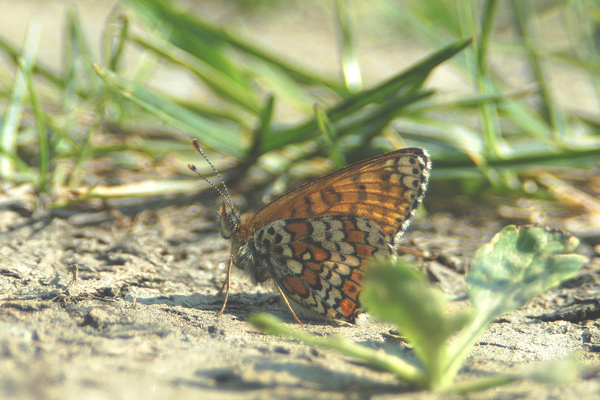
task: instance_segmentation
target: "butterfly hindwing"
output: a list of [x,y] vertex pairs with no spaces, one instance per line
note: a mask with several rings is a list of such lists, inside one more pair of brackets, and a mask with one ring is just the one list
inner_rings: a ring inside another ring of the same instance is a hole
[[278,220],[264,226],[256,234],[257,263],[270,270],[272,277],[287,296],[305,308],[317,314],[330,318],[353,321],[358,313],[362,311],[359,295],[363,282],[365,267],[372,258],[389,256],[391,252],[389,235],[385,235],[377,225],[367,219],[350,216],[328,216],[324,217],[296,218]]

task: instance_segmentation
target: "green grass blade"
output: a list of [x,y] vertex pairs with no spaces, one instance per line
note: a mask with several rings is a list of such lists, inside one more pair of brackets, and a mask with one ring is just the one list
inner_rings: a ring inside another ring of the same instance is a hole
[[111,71],[116,72],[120,71],[120,65],[125,48],[125,45],[130,38],[130,20],[128,15],[120,12],[119,8],[115,7],[108,16],[105,23],[105,27],[102,33],[101,46],[103,59],[105,63]]
[[164,41],[153,38],[147,39],[133,34],[131,39],[134,42],[177,64],[181,65],[195,74],[207,84],[216,94],[225,98],[242,107],[248,111],[256,115],[260,112],[260,101],[253,91],[245,85],[239,84],[237,80],[231,79],[228,75],[199,59]]
[[[24,106],[23,104],[26,90],[26,84],[24,74],[21,70],[18,70],[13,82],[12,92],[6,113],[4,116],[2,129],[0,133],[0,150],[2,154],[0,156],[0,176],[8,177],[14,173],[16,167],[22,173],[29,170],[29,166],[17,156],[17,137],[18,133]],[[22,55],[24,68],[31,70],[31,61],[34,55],[25,53]],[[34,51],[34,46],[26,44],[25,51]]]
[[209,65],[227,75],[239,83],[248,86],[248,82],[241,69],[223,53],[224,42],[220,30],[209,25],[192,14],[176,8],[171,1],[161,0],[130,0],[125,3],[130,5],[145,22],[150,26],[151,30],[160,29],[169,33],[169,41],[174,45],[202,60]]
[[329,149],[330,156],[334,163],[335,169],[340,169],[346,165],[343,155],[341,152],[337,139],[337,134],[335,130],[328,119],[326,114],[322,108],[316,103],[314,107],[315,115],[319,129]]
[[336,0],[336,6],[341,36],[342,71],[347,89],[351,93],[359,92],[362,88],[362,78],[357,53],[357,47],[356,16],[351,1],[347,0]]
[[380,84],[373,88],[351,97],[332,109],[328,114],[329,118],[334,121],[359,109],[371,103],[383,102],[389,96],[400,91],[406,91],[417,90],[434,68],[438,66],[460,52],[471,43],[471,39],[465,39],[453,43],[435,52],[405,71]]
[[273,116],[275,101],[275,97],[272,95],[268,95],[266,100],[259,114],[259,123],[258,128],[254,130],[253,141],[249,155],[249,159],[255,159],[261,154],[257,151],[259,150],[262,139],[265,135],[265,134],[271,130],[271,125]]
[[[361,137],[361,143],[366,143],[374,136],[381,133],[381,131],[389,122],[393,117],[401,113],[404,107],[417,102],[434,94],[430,91],[428,92],[417,92],[413,94],[405,94],[401,97],[396,98],[392,97],[370,109],[358,110],[351,115],[345,116],[338,114],[338,119],[334,122],[328,114],[329,121],[340,138],[350,134],[359,134]],[[277,149],[281,147],[301,141],[314,140],[320,133],[317,120],[313,118],[306,123],[296,127],[284,130],[274,130],[268,133],[267,137],[263,139],[263,143],[260,149],[261,152],[266,152]]]
[[423,381],[423,371],[418,367],[398,357],[386,353],[382,351],[373,349],[353,343],[341,337],[335,336],[324,338],[297,331],[284,325],[280,320],[270,314],[262,313],[253,315],[249,318],[249,322],[257,328],[266,333],[274,335],[290,337],[310,345],[334,350],[338,352],[352,357],[358,360],[380,369],[391,372],[408,381],[417,384]]
[[[483,17],[481,27],[481,34],[476,43],[477,47],[477,80],[480,94],[493,94],[495,90],[492,83],[487,61],[488,59],[487,55],[493,27],[494,17],[498,2],[497,0],[487,0],[484,5]],[[483,103],[480,107],[480,113],[482,121],[483,131],[483,135],[486,152],[490,157],[496,157],[501,154],[498,140],[500,133],[497,111],[494,103]]]
[[518,126],[522,132],[540,140],[547,140],[552,131],[552,127],[548,123],[539,113],[529,107],[522,101],[515,101],[513,102],[506,102],[498,105],[498,110],[503,114],[510,118],[513,123]]
[[39,154],[39,173],[37,183],[39,192],[46,192],[47,186],[50,159],[48,139],[48,134],[44,114],[38,101],[37,94],[32,79],[33,66],[35,63],[35,54],[41,32],[41,23],[37,20],[33,20],[28,29],[22,56],[17,60],[24,84],[27,88],[31,105],[34,111],[37,126]]
[[[38,61],[33,68],[33,74],[38,74],[53,83],[57,86],[62,87],[63,85],[63,79],[57,74],[51,71],[51,69],[42,65]],[[19,57],[21,57],[21,52],[11,43],[6,39],[0,37],[0,49],[7,55],[9,59],[13,60],[15,64],[18,64]]]
[[50,167],[50,161],[49,140],[47,127],[45,117],[38,100],[35,88],[32,79],[30,70],[28,70],[26,65],[22,65],[21,69],[24,75],[36,121],[38,134],[39,158],[39,168],[38,191],[42,193],[46,192]]
[[133,82],[120,77],[107,69],[94,65],[96,71],[100,77],[111,89],[115,90],[126,98],[162,120],[186,132],[199,139],[203,145],[208,146],[239,158],[245,156],[245,150],[239,135],[218,125],[207,119],[202,118],[185,109],[154,94]]
[[[340,119],[349,117],[367,105],[374,103],[386,104],[390,97],[403,95],[416,100],[413,96],[423,82],[434,68],[455,55],[469,45],[471,39],[466,39],[454,43],[434,53],[407,70],[402,72],[383,83],[371,89],[349,97],[344,101],[327,112],[328,118],[341,135],[340,129],[335,125]],[[304,124],[290,129],[270,132],[262,141],[261,154],[293,143],[312,139],[318,135],[318,124],[314,118]]]
[[68,9],[65,28],[64,53],[64,66],[63,83],[65,90],[63,109],[68,110],[78,107],[81,98],[87,98],[91,93],[95,93],[98,88],[99,82],[90,67],[93,61],[92,50],[82,28],[84,24],[79,17],[78,13],[73,9]]
[[172,42],[197,57],[201,58],[214,67],[228,74],[241,83],[245,81],[244,74],[237,66],[235,62],[228,59],[221,51],[223,46],[232,47],[248,55],[255,57],[280,69],[290,76],[299,81],[308,84],[314,84],[326,86],[340,93],[346,93],[344,86],[313,73],[309,72],[276,57],[272,54],[251,44],[232,33],[200,19],[189,13],[177,9],[169,2],[162,0],[131,0],[127,1],[150,23],[158,21],[172,25]]
[[551,127],[551,132],[555,139],[560,139],[565,132],[565,116],[551,96],[549,85],[545,75],[542,70],[540,58],[537,53],[535,44],[532,43],[532,36],[533,26],[537,21],[537,15],[531,11],[532,4],[528,2],[513,0],[513,5],[517,19],[515,24],[520,31],[523,44],[529,59],[529,62],[537,81],[540,86],[540,94],[542,98],[541,106],[548,120]]

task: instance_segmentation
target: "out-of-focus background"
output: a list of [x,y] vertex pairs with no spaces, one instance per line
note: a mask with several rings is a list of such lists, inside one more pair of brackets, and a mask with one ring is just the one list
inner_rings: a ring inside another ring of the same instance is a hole
[[[111,192],[102,192],[106,179],[86,179],[81,172],[102,166],[135,170],[160,167],[161,178],[178,182],[152,183],[144,194],[197,190],[197,186],[182,179],[181,157],[191,157],[186,135],[196,136],[210,154],[214,148],[221,154],[211,158],[226,172],[232,165],[242,165],[229,180],[246,170],[277,194],[301,180],[390,149],[410,145],[427,147],[436,164],[432,179],[460,183],[434,186],[444,191],[459,187],[457,194],[507,193],[532,197],[554,196],[555,176],[577,186],[586,182],[570,182],[574,175],[540,176],[540,166],[552,175],[555,167],[594,168],[598,119],[597,42],[597,8],[585,2],[427,2],[397,1],[355,2],[342,0],[329,2],[160,2],[57,2],[49,1],[3,2],[0,9],[2,44],[2,84],[6,110],[2,138],[5,155],[0,155],[3,175],[8,182],[35,182],[38,190],[58,200],[52,207],[85,202],[80,194],[89,189],[94,197],[111,198]],[[318,128],[315,103],[325,110],[333,137]],[[29,102],[24,76],[30,76],[39,106],[37,115]],[[47,145],[35,141],[38,118],[50,133]],[[24,75],[15,66],[18,57],[29,72]],[[77,199],[64,200],[65,192],[74,192]],[[472,45],[457,42],[472,37]]]

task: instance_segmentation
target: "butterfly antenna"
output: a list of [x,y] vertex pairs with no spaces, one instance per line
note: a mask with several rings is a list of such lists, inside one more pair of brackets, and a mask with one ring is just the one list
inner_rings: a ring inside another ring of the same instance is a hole
[[198,171],[194,164],[188,164],[188,168],[203,179],[215,189],[225,200],[229,206],[233,209],[233,204],[229,193],[224,181],[221,176],[217,170],[205,154],[202,149],[199,145],[198,140],[194,138],[192,141],[193,146],[202,156],[206,161],[217,176],[221,183],[224,189],[224,192],[219,189],[215,184]]

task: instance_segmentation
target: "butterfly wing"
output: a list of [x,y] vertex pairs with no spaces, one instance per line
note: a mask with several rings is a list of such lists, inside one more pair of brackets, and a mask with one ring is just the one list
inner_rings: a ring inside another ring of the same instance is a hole
[[281,290],[290,298],[310,311],[328,318],[339,319],[353,322],[362,309],[359,297],[362,288],[365,265],[373,258],[390,256],[391,248],[380,228],[365,218],[349,216],[327,216],[321,217],[281,219],[266,225],[257,232],[257,249],[259,258],[272,273],[272,277]]
[[236,265],[246,270],[259,282],[272,277],[280,289],[290,298],[308,310],[329,318],[353,321],[362,310],[359,297],[366,265],[374,257],[383,257],[391,255],[422,199],[427,185],[430,167],[429,157],[423,149],[407,148],[384,154],[347,167],[310,182],[269,203],[254,214],[243,218],[232,245]]
[[426,151],[420,148],[405,148],[380,155],[352,165],[312,181],[274,200],[256,212],[250,224],[256,228],[280,219],[334,216],[350,216],[366,219],[378,225],[390,244],[396,247],[410,220],[423,198],[427,185],[430,168],[430,160]]

